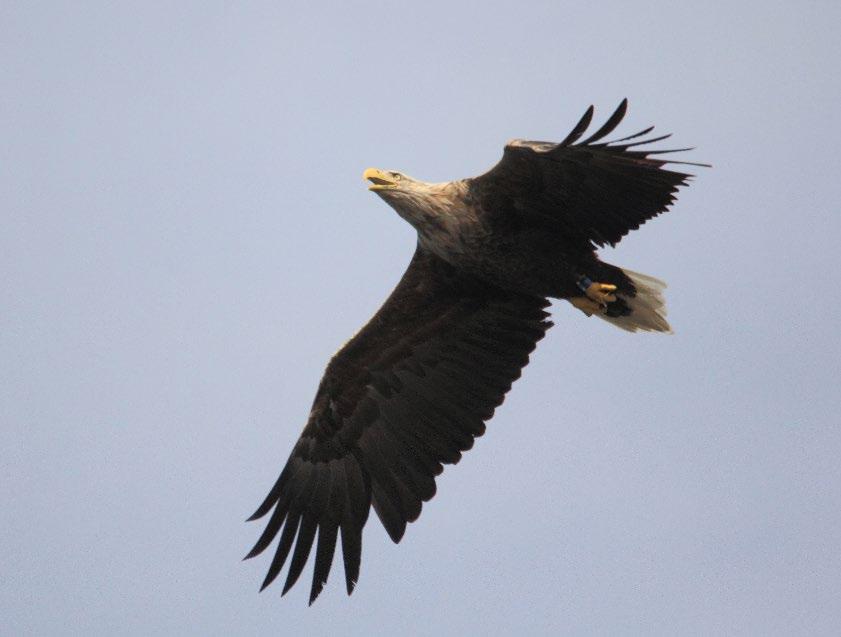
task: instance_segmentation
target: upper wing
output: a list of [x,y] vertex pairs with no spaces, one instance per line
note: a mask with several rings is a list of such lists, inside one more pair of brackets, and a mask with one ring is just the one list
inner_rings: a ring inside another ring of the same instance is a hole
[[691,175],[662,168],[666,163],[704,165],[649,157],[691,149],[655,150],[636,150],[638,146],[666,139],[669,135],[641,140],[637,139],[651,132],[652,127],[630,136],[610,142],[600,141],[614,130],[627,111],[627,99],[623,101],[604,125],[583,141],[578,141],[590,124],[594,112],[591,105],[569,135],[561,143],[515,140],[506,145],[501,161],[485,174],[467,181],[474,198],[489,215],[518,216],[538,224],[548,232],[554,231],[571,240],[600,245],[614,245],[626,234],[651,218],[665,211],[674,200],[678,187],[686,184]]
[[407,522],[417,520],[423,503],[435,494],[435,476],[442,472],[442,464],[455,463],[485,430],[485,424],[528,362],[528,355],[551,325],[544,309],[549,303],[542,298],[505,292],[464,276],[420,246],[398,286],[369,323],[332,358],[323,377],[306,426],[276,484],[250,520],[274,510],[263,533],[247,558],[261,553],[284,527],[263,587],[275,580],[297,537],[283,594],[296,582],[308,558],[317,529],[318,535],[310,603],[321,593],[330,569],[340,528],[347,589],[350,595],[359,574],[362,530],[372,504],[394,543],[401,539]]

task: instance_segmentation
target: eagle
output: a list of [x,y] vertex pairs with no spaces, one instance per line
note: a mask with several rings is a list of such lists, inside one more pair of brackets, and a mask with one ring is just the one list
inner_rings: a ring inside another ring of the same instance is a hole
[[280,536],[260,591],[274,581],[291,555],[283,595],[298,581],[317,537],[309,604],[313,603],[327,581],[340,536],[347,594],[352,593],[360,573],[362,533],[372,507],[395,544],[436,492],[435,477],[473,446],[552,323],[548,319],[549,299],[565,299],[588,316],[595,316],[627,331],[669,332],[661,280],[602,262],[595,250],[618,243],[627,233],[668,209],[692,175],[666,168],[666,164],[707,165],[673,160],[663,155],[692,149],[651,150],[639,148],[670,136],[650,137],[653,126],[633,135],[605,142],[626,114],[626,98],[600,128],[582,140],[595,112],[592,105],[562,142],[510,140],[500,162],[479,177],[429,184],[397,171],[370,168],[363,172],[370,188],[418,232],[415,253],[399,283],[370,321],[331,358],[320,383],[307,422],[274,486],[249,521],[272,514],[247,559],[258,555]]

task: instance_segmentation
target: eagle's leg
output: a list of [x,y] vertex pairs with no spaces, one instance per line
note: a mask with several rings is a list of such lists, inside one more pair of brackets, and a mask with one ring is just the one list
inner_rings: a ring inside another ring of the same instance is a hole
[[582,275],[577,282],[578,287],[584,292],[585,296],[573,297],[569,300],[573,305],[589,316],[593,314],[604,312],[608,303],[616,301],[616,297],[614,293],[617,289],[615,285],[597,282],[593,282],[590,278]]

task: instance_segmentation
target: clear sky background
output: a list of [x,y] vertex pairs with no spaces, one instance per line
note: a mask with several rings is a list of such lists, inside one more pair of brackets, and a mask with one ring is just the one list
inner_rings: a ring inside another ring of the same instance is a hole
[[[652,3],[256,3],[182,2],[111,3],[3,2],[0,11],[0,629],[2,635],[275,635],[841,634],[841,403],[838,281],[841,10],[836,2]],[[367,166],[394,168],[433,182],[479,174],[496,162],[509,138],[561,139],[591,102],[602,122],[625,95],[631,100],[626,135],[651,124],[698,149],[686,157],[710,162],[671,211],[630,236],[604,259],[666,279],[673,336],[627,334],[556,302],[552,329],[475,449],[440,478],[438,494],[395,547],[373,514],[366,529],[361,578],[354,596],[346,597],[339,561],[315,606],[306,608],[311,565],[285,599],[278,584],[257,595],[269,558],[240,562],[263,527],[243,522],[271,487],[303,425],[326,360],[376,310],[402,274],[414,248],[414,231],[364,186],[360,175]]]

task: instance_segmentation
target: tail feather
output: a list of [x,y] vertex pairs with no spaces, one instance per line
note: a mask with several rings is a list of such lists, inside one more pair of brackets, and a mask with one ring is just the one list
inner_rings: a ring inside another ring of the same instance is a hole
[[667,286],[665,282],[651,276],[623,269],[624,274],[632,281],[636,289],[636,295],[632,297],[617,291],[616,296],[622,299],[631,311],[627,314],[622,316],[609,316],[602,313],[596,316],[624,330],[632,332],[641,331],[652,331],[668,333],[672,332],[671,328],[665,317],[667,313],[663,291]]

